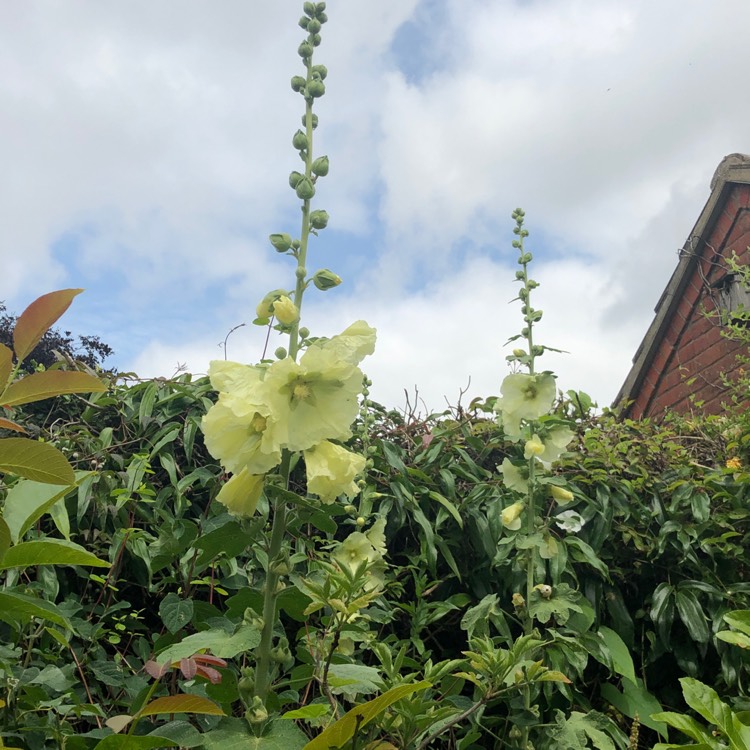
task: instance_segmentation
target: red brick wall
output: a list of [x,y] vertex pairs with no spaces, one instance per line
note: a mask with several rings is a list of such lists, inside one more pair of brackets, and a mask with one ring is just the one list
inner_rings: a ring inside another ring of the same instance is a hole
[[639,392],[629,412],[632,417],[657,416],[669,409],[684,412],[695,408],[690,400],[691,393],[707,413],[720,413],[723,401],[727,401],[727,393],[721,382],[720,374],[724,372],[730,375],[737,370],[736,355],[743,347],[723,338],[717,318],[707,318],[705,312],[715,311],[718,295],[710,286],[725,275],[726,268],[722,260],[735,252],[745,264],[750,262],[750,185],[734,185],[723,210],[707,239],[694,249],[700,257],[668,324],[645,376]]

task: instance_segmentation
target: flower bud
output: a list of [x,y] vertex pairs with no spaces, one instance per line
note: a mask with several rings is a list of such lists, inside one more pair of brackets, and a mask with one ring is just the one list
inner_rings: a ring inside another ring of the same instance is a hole
[[326,7],[326,2],[319,2],[315,3],[315,13],[317,14],[322,12],[325,11]]
[[301,327],[298,332],[301,339],[306,339],[309,335],[309,329],[305,327]]
[[303,200],[309,200],[315,195],[315,188],[311,180],[304,176],[296,185],[295,190],[297,197]]
[[539,584],[534,587],[539,593],[541,597],[545,599],[549,599],[552,597],[553,591],[552,587],[547,584]]
[[515,357],[521,357],[526,355],[526,351],[525,350],[520,348],[515,348],[512,352]]
[[296,278],[301,280],[304,279],[307,273],[306,268],[302,266],[298,266],[295,270],[295,274]]
[[277,359],[281,360],[286,358],[288,353],[286,349],[283,347],[278,347],[275,351],[274,353],[277,358]]
[[552,496],[560,505],[565,505],[574,499],[574,496],[572,492],[566,488],[555,485],[551,485],[550,488]]
[[282,289],[276,289],[266,294],[262,300],[258,304],[256,308],[257,319],[266,320],[275,314],[273,304],[282,297],[288,297],[287,291]]
[[311,67],[311,73],[313,78],[318,78],[321,80],[325,80],[327,76],[328,72],[326,66],[321,64],[318,64]]
[[299,320],[299,310],[292,300],[287,296],[281,296],[272,303],[272,307],[273,313],[278,321],[285,325],[291,325]]
[[321,269],[315,273],[312,279],[315,286],[322,291],[326,291],[337,286],[343,282],[340,277],[328,269]]
[[319,46],[321,44],[322,38],[320,34],[316,33],[312,35],[312,42],[315,47]]
[[323,229],[327,226],[329,219],[328,213],[324,210],[316,210],[310,213],[310,223],[312,228],[318,230]]
[[297,130],[293,137],[292,142],[294,147],[298,150],[304,150],[308,148],[308,139],[306,134],[302,130]]
[[311,2],[303,2],[303,12],[309,16],[314,16],[316,9],[315,3]]
[[525,277],[524,271],[520,270],[519,270],[515,272],[515,277],[518,281],[519,280],[523,281]]
[[252,725],[260,724],[267,721],[269,715],[260,696],[254,696],[251,705],[245,713],[245,719]]
[[296,92],[300,92],[304,88],[306,84],[306,79],[300,76],[294,76],[291,80],[291,84],[292,90]]
[[278,233],[276,234],[271,234],[269,237],[271,243],[277,252],[283,253],[289,250],[292,246],[292,239],[290,235],[285,233]]
[[[312,114],[311,119],[312,126],[313,130],[317,128],[318,122],[318,117],[316,114]],[[306,127],[306,115],[303,115],[301,119],[302,123],[302,125]]]
[[523,264],[527,264],[531,262],[533,259],[533,255],[529,252],[527,252],[523,254],[519,260],[519,263]]
[[305,40],[299,45],[298,50],[298,55],[303,59],[311,57],[313,53],[313,45],[309,41]]
[[311,18],[307,26],[307,30],[309,33],[316,34],[321,30],[321,23],[315,18]]
[[304,175],[296,171],[292,171],[289,177],[289,184],[294,190],[303,178],[304,180]]
[[311,166],[311,170],[316,176],[323,177],[327,175],[329,171],[329,160],[327,156],[321,156],[314,160]]
[[317,14],[316,12],[316,17],[321,24],[323,24],[327,22],[328,21],[328,17],[326,13],[322,12],[318,12]]
[[528,460],[534,457],[540,456],[545,452],[545,447],[538,435],[534,434],[530,440],[526,441],[524,448],[524,458]]
[[313,79],[308,83],[306,88],[307,96],[313,98],[317,98],[322,97],[325,93],[325,85],[323,81],[317,79]]
[[350,504],[345,506],[344,505],[344,510],[348,513],[353,514],[357,510],[355,506]]
[[299,20],[298,24],[301,28],[306,29],[309,23],[309,18],[305,16],[302,16]]
[[524,509],[524,503],[519,501],[503,509],[501,516],[501,523],[507,528],[513,530],[518,530],[521,525],[521,521],[520,517]]

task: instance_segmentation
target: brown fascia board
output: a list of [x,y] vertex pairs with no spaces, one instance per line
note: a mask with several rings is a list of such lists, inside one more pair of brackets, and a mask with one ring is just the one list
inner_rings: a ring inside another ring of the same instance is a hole
[[725,157],[718,166],[712,179],[710,195],[697,221],[680,252],[680,260],[655,308],[655,317],[633,359],[633,365],[613,404],[615,408],[622,406],[622,417],[628,416],[629,404],[637,395],[676,307],[679,303],[683,290],[691,277],[698,259],[698,254],[718,219],[733,184],[750,184],[750,155],[732,154]]

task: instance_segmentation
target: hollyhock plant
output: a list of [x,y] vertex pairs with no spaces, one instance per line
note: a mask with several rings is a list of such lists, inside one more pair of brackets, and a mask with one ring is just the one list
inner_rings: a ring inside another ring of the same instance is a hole
[[308,492],[319,496],[322,503],[330,504],[335,501],[339,496],[344,495],[351,499],[359,493],[360,489],[354,480],[364,472],[366,462],[365,457],[328,441],[323,441],[316,446],[304,452]]

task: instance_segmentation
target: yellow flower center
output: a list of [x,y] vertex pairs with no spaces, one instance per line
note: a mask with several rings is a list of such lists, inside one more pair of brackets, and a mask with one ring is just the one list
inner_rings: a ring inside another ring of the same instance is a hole
[[256,414],[251,421],[250,426],[252,431],[256,433],[261,433],[266,429],[267,423],[267,419],[261,415],[256,413]]
[[307,383],[296,383],[293,388],[293,398],[300,400],[304,400],[308,399],[311,395],[311,390]]

